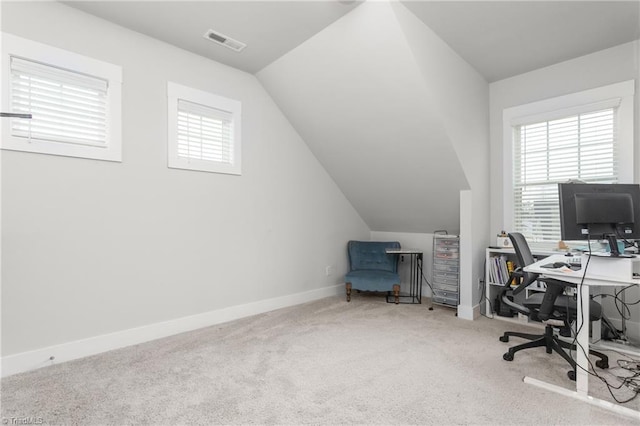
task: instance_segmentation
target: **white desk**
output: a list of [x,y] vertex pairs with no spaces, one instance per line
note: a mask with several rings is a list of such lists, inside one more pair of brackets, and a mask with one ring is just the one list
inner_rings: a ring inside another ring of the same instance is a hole
[[[632,409],[588,396],[589,363],[587,358],[589,343],[589,288],[595,286],[627,286],[640,284],[640,279],[633,277],[634,268],[631,263],[640,262],[640,258],[626,259],[599,258],[594,256],[589,259],[587,255],[582,255],[582,269],[575,271],[565,267],[559,269],[543,268],[543,265],[558,262],[566,262],[566,255],[554,255],[523,268],[527,272],[537,273],[544,276],[568,282],[577,285],[577,339],[576,362],[578,366],[576,370],[576,391],[574,392],[525,376],[525,382],[568,395],[640,420],[640,412]],[[585,266],[587,273],[584,277]],[[612,273],[606,273],[608,269]],[[583,347],[584,351],[578,348]]]

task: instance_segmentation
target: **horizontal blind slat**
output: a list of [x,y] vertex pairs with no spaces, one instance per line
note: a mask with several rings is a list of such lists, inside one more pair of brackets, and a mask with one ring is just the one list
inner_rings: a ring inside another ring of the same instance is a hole
[[10,103],[13,111],[32,114],[32,120],[11,120],[11,135],[27,138],[33,138],[66,143],[106,146],[108,131],[108,98],[107,94],[108,82],[103,79],[21,58],[11,57],[11,70]]
[[179,99],[178,104],[177,131],[178,145],[177,150],[178,156],[190,159],[210,161],[228,164],[233,164],[233,114],[222,110]]
[[99,92],[106,92],[108,88],[108,81],[104,79],[70,70],[38,62],[23,58],[13,56],[10,58],[11,66],[11,70],[23,75],[27,75],[35,77],[39,77],[47,81],[53,81],[72,84],[77,86],[95,90]]
[[618,167],[616,144],[615,111],[612,107],[604,110],[589,112],[544,122],[516,126],[516,137],[514,149],[513,216],[515,229],[536,241],[557,241],[560,236],[560,229],[557,184],[573,179],[577,179],[590,183],[613,183],[617,181]]

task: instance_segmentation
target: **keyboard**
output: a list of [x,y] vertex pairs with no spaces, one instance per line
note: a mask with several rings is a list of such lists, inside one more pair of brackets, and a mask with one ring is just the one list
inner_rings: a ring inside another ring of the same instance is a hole
[[581,260],[582,260],[581,256],[566,256],[561,260],[556,261],[558,262],[541,265],[542,268],[556,269],[561,267],[561,264],[568,266],[573,270],[581,270]]
[[567,258],[566,262],[570,264],[572,266],[581,267],[581,263],[582,257],[580,256],[575,256],[571,257],[567,257]]

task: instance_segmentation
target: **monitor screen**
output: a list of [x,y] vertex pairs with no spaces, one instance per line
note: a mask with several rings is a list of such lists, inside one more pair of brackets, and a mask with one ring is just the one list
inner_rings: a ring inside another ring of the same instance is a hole
[[559,188],[561,239],[566,240],[605,239],[612,235],[618,238],[629,240],[640,239],[640,185],[634,184],[599,184],[561,183]]

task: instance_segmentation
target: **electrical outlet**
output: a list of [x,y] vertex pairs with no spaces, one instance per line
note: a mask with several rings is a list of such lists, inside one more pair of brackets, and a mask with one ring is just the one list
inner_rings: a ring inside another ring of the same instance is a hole
[[329,265],[330,266],[326,266],[325,271],[327,277],[330,276],[332,276],[334,272],[334,270],[333,266]]

